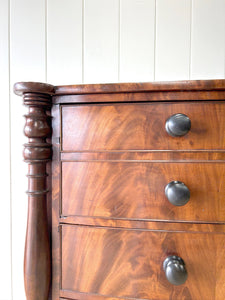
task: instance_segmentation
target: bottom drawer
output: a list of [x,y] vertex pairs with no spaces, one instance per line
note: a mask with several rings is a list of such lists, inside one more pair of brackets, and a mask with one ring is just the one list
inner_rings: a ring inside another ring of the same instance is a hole
[[[74,299],[157,299],[162,300],[167,299],[210,300],[214,299],[221,300],[225,299],[225,235],[220,233],[176,232],[168,232],[131,229],[98,227],[71,225],[63,225],[61,232],[61,256],[62,261],[61,296],[71,295]],[[184,284],[177,286],[168,282],[163,269],[163,261],[170,255],[178,255],[184,260],[188,274],[188,278]],[[93,297],[77,297],[81,293],[91,293]]]

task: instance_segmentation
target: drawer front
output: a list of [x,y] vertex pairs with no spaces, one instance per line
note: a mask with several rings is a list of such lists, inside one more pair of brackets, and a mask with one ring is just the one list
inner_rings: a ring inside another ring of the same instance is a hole
[[[65,151],[116,150],[158,150],[213,149],[225,149],[225,107],[224,102],[217,103],[207,102],[195,103],[188,102],[184,103],[166,103],[138,104],[90,105],[62,106],[62,148]],[[172,115],[179,113],[185,114],[191,119],[191,130],[185,135],[181,137],[172,137],[168,135],[165,129],[165,121]]]
[[[62,225],[62,247],[61,251],[62,267],[62,290],[86,293],[90,293],[112,297],[125,299],[129,298],[142,299],[153,299],[164,300],[168,299],[209,300],[215,299],[219,300],[223,300],[225,295],[225,270],[224,266],[225,260],[225,234],[199,233],[157,232],[126,229],[95,228],[86,226],[78,226]],[[188,279],[184,284],[177,286],[171,284],[167,281],[163,268],[163,262],[169,255],[178,255],[184,260],[188,274]]]
[[[101,217],[118,218],[148,219],[169,220],[202,221],[214,222],[225,221],[225,163],[163,163],[141,162],[62,162],[62,215],[66,216],[77,215]],[[190,199],[188,203],[183,206],[176,206],[171,204],[165,196],[165,186],[172,181],[180,181],[184,183],[190,191]]]

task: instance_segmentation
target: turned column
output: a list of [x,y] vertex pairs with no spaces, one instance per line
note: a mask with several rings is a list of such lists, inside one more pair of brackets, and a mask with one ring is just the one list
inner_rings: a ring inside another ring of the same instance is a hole
[[28,210],[27,227],[24,260],[24,277],[25,289],[27,300],[47,300],[48,296],[51,279],[51,257],[48,227],[47,212],[47,196],[48,190],[46,176],[47,178],[46,167],[47,162],[51,160],[52,153],[51,144],[45,140],[51,136],[51,118],[48,112],[51,107],[51,96],[54,91],[53,86],[39,83],[18,83],[14,85],[14,90],[17,95],[23,95],[24,104],[28,107],[28,112],[25,116],[26,121],[24,129],[24,132],[29,141],[24,146],[24,159],[28,164]]

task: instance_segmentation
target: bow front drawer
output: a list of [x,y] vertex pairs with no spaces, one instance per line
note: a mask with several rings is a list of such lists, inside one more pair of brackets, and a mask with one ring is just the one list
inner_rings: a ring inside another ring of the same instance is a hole
[[[87,299],[79,297],[79,293],[90,293],[89,299],[103,299],[101,295],[111,299],[134,299],[175,300],[179,299],[200,300],[224,299],[225,287],[224,281],[225,273],[225,252],[224,248],[225,240],[224,234],[206,232],[202,233],[192,232],[166,232],[132,229],[80,226],[63,225],[61,232],[62,246],[61,250],[62,268],[62,287],[61,296],[76,299]],[[170,263],[163,267],[164,260],[175,257]],[[177,257],[182,259],[180,262]]]
[[207,102],[187,102],[185,103],[120,104],[83,105],[65,106],[62,107],[62,151],[69,151],[128,150],[191,150],[202,149],[206,150],[219,149],[225,149],[225,107],[224,102],[217,103]]
[[174,220],[220,222],[225,222],[225,164],[212,162],[200,163],[177,163],[173,162],[169,163],[141,162],[102,162],[98,161],[86,162],[79,161],[75,162],[62,162],[62,212],[63,216],[69,216],[76,215],[115,218],[143,219]]

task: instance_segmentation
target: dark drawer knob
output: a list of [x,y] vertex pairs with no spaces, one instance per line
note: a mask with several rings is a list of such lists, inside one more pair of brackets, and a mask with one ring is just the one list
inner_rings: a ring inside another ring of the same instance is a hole
[[167,119],[165,126],[167,132],[170,136],[177,137],[186,135],[189,131],[191,127],[191,122],[189,118],[189,117],[184,114],[179,113],[173,115]]
[[190,197],[190,192],[188,188],[183,182],[177,181],[173,181],[168,184],[167,185],[165,189],[165,194],[168,199],[170,203],[176,206],[182,206],[186,204],[189,201]]
[[174,285],[180,285],[184,283],[187,279],[187,272],[186,270],[184,261],[180,257],[176,256],[170,256],[166,258],[163,263],[163,268],[165,272],[166,277],[169,282]]

